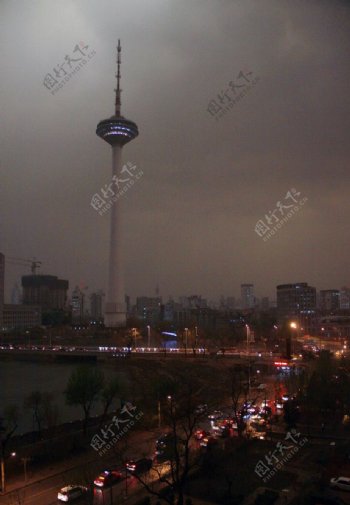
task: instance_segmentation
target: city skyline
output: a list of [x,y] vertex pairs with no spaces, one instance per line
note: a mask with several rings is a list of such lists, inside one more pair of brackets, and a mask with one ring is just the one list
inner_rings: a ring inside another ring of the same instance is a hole
[[[298,282],[286,283],[275,286],[275,291],[272,297],[268,297],[263,293],[256,293],[254,283],[244,283],[228,294],[221,294],[218,298],[204,297],[199,293],[190,292],[177,295],[161,293],[158,284],[154,287],[154,292],[143,293],[139,291],[133,298],[126,292],[124,297],[129,299],[129,304],[133,303],[137,304],[137,300],[145,299],[154,300],[159,299],[164,304],[171,302],[182,304],[188,300],[193,299],[200,299],[205,302],[205,306],[219,308],[224,304],[234,305],[234,310],[258,309],[263,310],[264,302],[270,306],[266,309],[276,307],[279,288],[294,286],[300,287],[309,284],[304,280]],[[73,285],[68,287],[70,281],[62,280],[57,280],[56,276],[37,273],[30,275],[23,275],[21,279],[21,289],[16,281],[11,291],[11,300],[5,296],[4,303],[20,304],[23,298],[24,303],[33,303],[26,294],[26,290],[31,282],[34,285],[53,281],[65,284],[68,295],[64,304],[68,308],[71,304],[75,293],[80,293],[85,297],[92,297],[98,294],[105,298],[106,294],[102,289],[92,289],[85,285]],[[343,285],[339,287],[325,289],[321,289],[317,286],[310,286],[314,289],[317,296],[317,305],[321,306],[325,304],[331,306],[338,300],[338,304],[342,305],[341,299],[343,295],[348,300],[350,291],[349,287]],[[0,257],[3,265],[1,284],[3,288],[3,292],[7,291],[4,283],[6,257],[0,253]],[[14,291],[16,295],[17,301],[13,301]],[[340,305],[340,309],[349,307],[341,307]]]
[[[123,196],[127,219],[126,292],[132,296],[153,293],[157,282],[165,296],[199,293],[208,298],[237,294],[241,283],[253,281],[257,295],[274,298],[276,285],[304,281],[319,289],[338,289],[350,283],[347,273],[348,242],[347,229],[349,177],[347,167],[350,147],[346,141],[348,122],[347,84],[349,79],[349,8],[345,2],[310,3],[301,7],[270,0],[266,7],[243,2],[222,6],[186,4],[182,14],[174,4],[164,5],[157,1],[150,7],[140,1],[128,6],[108,1],[99,4],[62,2],[63,10],[53,4],[24,4],[19,12],[14,2],[4,1],[0,8],[6,23],[0,37],[5,52],[3,92],[2,185],[0,192],[0,246],[5,256],[36,257],[42,261],[41,272],[69,279],[71,286],[83,283],[94,290],[107,288],[109,213],[101,217],[90,207],[91,196],[110,181],[110,154],[93,130],[103,111],[109,112],[114,84],[115,47],[118,37],[123,41],[125,61],[123,110],[127,117],[135,117],[143,133],[137,143],[129,146],[126,159],[145,171],[142,180]],[[270,214],[293,188],[309,201],[265,243],[254,230],[256,223]],[[43,85],[44,76],[69,54],[80,55],[74,48],[79,43],[97,53],[54,96]],[[208,112],[208,104],[226,91],[241,71],[260,78],[255,87],[218,120]],[[19,276],[29,273],[12,266],[6,268],[6,299]],[[20,32],[26,44],[13,44],[13,32]],[[26,100],[17,100],[26,88]],[[64,35],[57,29],[64,25]]]

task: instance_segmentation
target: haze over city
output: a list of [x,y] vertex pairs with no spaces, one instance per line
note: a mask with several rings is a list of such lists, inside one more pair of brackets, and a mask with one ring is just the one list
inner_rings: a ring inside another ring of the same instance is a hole
[[[113,114],[117,39],[121,38],[123,50],[122,85],[122,112],[139,124],[140,136],[124,149],[123,160],[135,163],[145,174],[123,197],[126,219],[126,290],[129,295],[153,294],[157,283],[163,296],[199,293],[209,298],[239,294],[241,282],[254,282],[257,295],[274,297],[276,284],[305,280],[319,289],[338,288],[349,283],[348,269],[349,245],[346,234],[349,209],[349,95],[349,3],[340,1],[283,2],[279,1],[189,2],[133,1],[126,3],[107,1],[14,2],[4,0],[1,5],[3,61],[2,74],[2,116],[0,244],[5,255],[27,258],[35,257],[43,261],[41,271],[69,279],[71,288],[80,283],[95,289],[106,287],[108,252],[109,212],[101,217],[90,205],[91,196],[110,181],[110,149],[94,135],[97,122]],[[253,231],[257,221],[274,209],[292,187],[309,200],[267,243]],[[43,79],[82,40],[96,55],[53,96],[43,84]],[[225,91],[241,71],[261,79],[247,95],[218,120],[207,111],[209,102]],[[7,295],[24,271],[13,266],[6,269]]]

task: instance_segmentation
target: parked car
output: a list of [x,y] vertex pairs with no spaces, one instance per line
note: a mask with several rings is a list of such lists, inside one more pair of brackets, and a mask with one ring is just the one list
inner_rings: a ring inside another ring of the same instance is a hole
[[123,479],[123,476],[121,472],[116,470],[104,470],[94,481],[94,485],[100,487],[105,487],[116,483]]
[[79,498],[86,494],[88,490],[88,488],[84,486],[78,485],[70,485],[60,489],[59,493],[58,491],[57,499],[64,502],[69,502]]
[[138,475],[144,473],[148,471],[152,468],[152,459],[146,458],[142,458],[136,461],[134,460],[129,461],[126,463],[126,467],[129,472],[135,475]]
[[350,478],[346,477],[335,477],[330,480],[330,485],[333,489],[334,488],[342,490],[350,491]]

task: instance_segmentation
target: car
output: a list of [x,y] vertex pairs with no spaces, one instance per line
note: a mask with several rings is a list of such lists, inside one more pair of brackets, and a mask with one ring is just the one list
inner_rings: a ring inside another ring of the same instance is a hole
[[217,444],[218,443],[218,439],[217,441],[216,437],[209,435],[210,436],[205,436],[200,442],[200,446],[202,447],[206,447]]
[[219,419],[223,417],[223,413],[221,411],[217,410],[213,411],[212,413],[208,415],[208,419],[210,420],[214,420]]
[[174,438],[172,433],[166,433],[158,438],[156,442],[156,451],[162,451],[164,450],[173,442]]
[[260,408],[259,407],[255,405],[251,405],[251,406],[247,408],[247,412],[251,415],[255,415],[259,414],[260,410]]
[[61,488],[59,492],[58,491],[57,499],[60,501],[67,502],[74,501],[74,500],[79,498],[85,494],[87,493],[88,489],[87,487],[79,485],[68,485],[68,486]]
[[199,429],[194,433],[194,438],[195,436],[196,440],[200,440],[202,439],[209,434],[206,430],[200,429]]
[[254,423],[250,423],[250,425],[248,429],[248,431],[250,438],[254,438],[258,439],[263,440],[266,438],[266,428],[258,423],[252,422]]
[[350,491],[350,478],[341,476],[342,477],[336,477],[331,479],[330,481],[330,485],[333,489],[334,488],[342,490]]
[[264,407],[261,411],[261,414],[265,417],[271,417],[272,415],[272,408],[268,406]]
[[220,430],[219,435],[219,436],[223,438],[227,438],[231,436],[231,428],[229,426],[225,426]]
[[94,485],[100,487],[105,487],[116,483],[123,479],[123,476],[121,472],[117,470],[104,470],[94,481]]
[[283,403],[281,398],[278,398],[275,402],[276,409],[282,410],[283,408]]
[[127,471],[135,475],[138,475],[144,473],[148,471],[152,468],[152,459],[146,458],[142,458],[136,461],[134,460],[129,461],[126,463],[126,467]]
[[167,433],[158,438],[156,442],[156,449],[155,453],[156,457],[160,458],[163,460],[171,459],[173,457],[175,446],[175,441],[174,437],[172,433]]

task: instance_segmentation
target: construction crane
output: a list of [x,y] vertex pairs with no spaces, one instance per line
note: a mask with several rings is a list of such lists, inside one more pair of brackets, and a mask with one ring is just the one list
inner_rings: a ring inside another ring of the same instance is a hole
[[37,270],[43,262],[36,260],[36,258],[30,259],[19,258],[9,257],[5,256],[6,261],[12,264],[26,266],[30,266],[31,272],[33,275],[37,275]]

